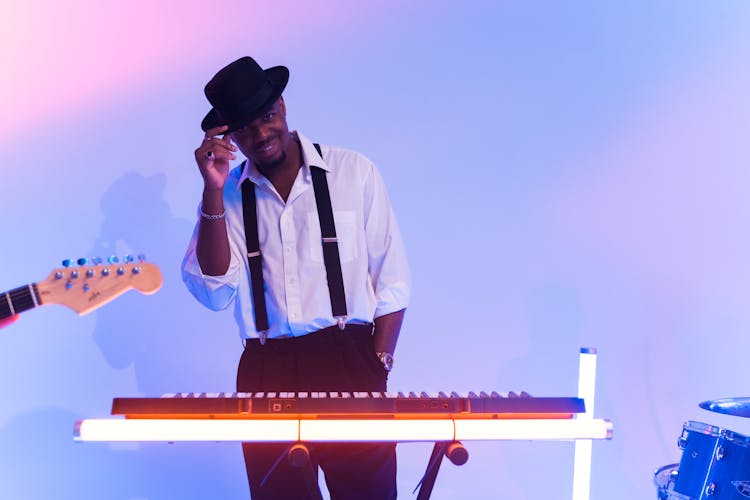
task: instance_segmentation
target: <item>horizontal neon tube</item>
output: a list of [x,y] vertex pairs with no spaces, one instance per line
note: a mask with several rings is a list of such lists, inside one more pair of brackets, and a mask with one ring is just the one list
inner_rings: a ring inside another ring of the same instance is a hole
[[85,442],[129,442],[148,441],[167,442],[188,441],[283,442],[306,441],[333,442],[393,442],[495,440],[544,440],[611,439],[613,425],[609,421],[597,419],[586,420],[556,419],[447,419],[443,420],[427,419],[362,420],[358,419],[303,419],[235,420],[225,419],[215,420],[181,419],[87,419],[76,423],[74,440]]
[[344,442],[369,441],[381,441],[385,442],[396,441],[454,441],[454,424],[452,419],[434,420],[413,420],[409,419],[399,420],[329,420],[322,419],[318,420],[300,420],[300,441]]
[[129,442],[148,441],[165,442],[188,441],[249,441],[260,442],[297,441],[299,433],[299,422],[295,420],[179,420],[157,419],[88,419],[79,421],[76,425],[74,436],[75,441],[118,441]]
[[539,419],[523,420],[466,420],[456,419],[455,423],[456,427],[456,440],[462,441],[475,440],[563,440],[586,439],[612,439],[612,425],[610,421],[600,419],[568,420],[543,420]]

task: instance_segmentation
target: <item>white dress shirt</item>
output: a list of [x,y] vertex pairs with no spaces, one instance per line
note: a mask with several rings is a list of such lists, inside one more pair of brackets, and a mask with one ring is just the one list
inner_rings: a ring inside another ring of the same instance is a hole
[[323,259],[320,228],[311,177],[310,164],[326,170],[339,248],[349,323],[367,323],[380,316],[407,308],[410,294],[410,276],[402,239],[382,178],[372,162],[359,153],[322,144],[324,161],[307,138],[297,132],[301,144],[304,164],[300,169],[285,203],[270,182],[248,161],[245,168],[237,167],[230,171],[224,190],[224,201],[231,256],[229,268],[224,276],[209,276],[202,273],[196,256],[197,224],[183,261],[182,276],[189,291],[205,306],[214,310],[222,310],[234,303],[235,316],[243,338],[259,337],[255,327],[243,221],[241,184],[247,177],[255,184],[259,235],[269,323],[268,338],[299,336],[336,324],[331,311],[330,298]]

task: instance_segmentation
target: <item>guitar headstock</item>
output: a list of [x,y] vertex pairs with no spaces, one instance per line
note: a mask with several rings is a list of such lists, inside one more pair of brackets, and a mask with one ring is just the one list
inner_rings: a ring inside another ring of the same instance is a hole
[[82,265],[75,267],[64,267],[53,270],[45,280],[36,284],[39,294],[40,305],[57,304],[66,306],[83,315],[111,301],[131,289],[135,289],[144,294],[149,295],[159,290],[162,284],[162,275],[156,264],[141,262],[118,262],[101,264]]

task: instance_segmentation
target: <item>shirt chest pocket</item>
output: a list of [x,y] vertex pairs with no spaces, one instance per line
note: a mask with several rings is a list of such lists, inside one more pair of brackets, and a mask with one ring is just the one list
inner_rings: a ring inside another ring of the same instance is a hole
[[[356,241],[356,219],[354,211],[334,211],[334,221],[341,263],[346,262],[356,259],[358,256]],[[309,248],[312,261],[318,263],[323,262],[322,241],[320,228],[320,224],[317,212],[310,212],[307,216],[307,220],[309,240]]]

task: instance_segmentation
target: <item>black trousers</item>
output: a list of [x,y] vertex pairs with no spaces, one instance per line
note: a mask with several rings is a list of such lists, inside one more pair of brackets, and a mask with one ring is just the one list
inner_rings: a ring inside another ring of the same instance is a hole
[[[374,351],[371,325],[349,325],[342,331],[336,325],[301,337],[285,339],[269,339],[263,346],[256,340],[248,340],[238,367],[237,386],[238,392],[329,391],[386,391],[387,374]],[[321,498],[317,482],[318,467],[323,470],[327,486],[332,500],[388,500],[396,498],[396,462],[395,443],[354,443],[348,444],[308,443],[313,468],[301,468],[292,466],[284,455],[290,443],[242,443],[251,496],[254,500],[277,499],[309,499]]]

